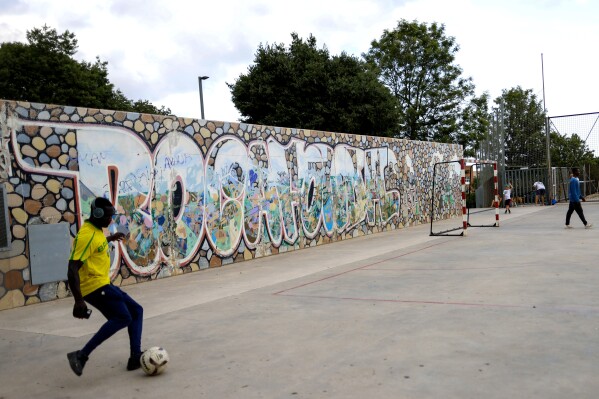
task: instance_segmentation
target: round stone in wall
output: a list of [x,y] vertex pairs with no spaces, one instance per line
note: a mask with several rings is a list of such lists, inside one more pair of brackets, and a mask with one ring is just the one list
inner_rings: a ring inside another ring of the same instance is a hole
[[68,200],[73,198],[74,194],[72,189],[65,187],[63,187],[61,191],[61,195],[66,199]]
[[4,274],[4,287],[8,290],[21,289],[24,285],[24,281],[21,272],[17,270],[11,270]]
[[52,207],[45,207],[41,210],[40,215],[45,222],[48,223],[56,223],[60,221],[61,219],[61,213],[56,209]]
[[46,188],[51,192],[56,194],[60,192],[61,184],[58,180],[54,179],[49,179],[46,183]]
[[66,200],[64,198],[60,198],[56,203],[55,206],[58,210],[63,212],[66,211],[68,205]]
[[54,158],[58,157],[61,153],[62,152],[60,147],[57,145],[51,145],[51,146],[47,148],[46,152],[50,157]]
[[56,282],[50,282],[52,283],[48,283],[42,284],[39,290],[39,295],[41,300],[43,301],[47,301],[56,299],[57,295],[57,291],[58,283]]
[[19,208],[15,208],[11,210],[12,215],[17,222],[21,224],[25,224],[27,222],[28,216],[26,212],[23,209]]
[[43,126],[40,130],[40,135],[42,138],[46,138],[50,136],[52,134],[53,130],[51,127],[47,126]]
[[66,298],[68,295],[68,290],[67,290],[65,282],[62,281],[58,283],[57,288],[57,297],[60,299]]
[[[25,302],[24,296],[20,290],[14,290],[6,292],[3,287],[0,287],[1,289],[0,294],[1,299],[0,300],[0,310],[7,309],[24,306]],[[2,296],[2,295],[5,291],[6,293]]]
[[60,139],[57,135],[53,135],[49,137],[48,137],[46,141],[47,145],[60,145],[61,143]]
[[27,144],[31,143],[31,139],[28,135],[20,133],[17,137],[17,143],[22,144]]
[[38,153],[39,152],[29,145],[23,145],[21,148],[21,152],[24,156],[33,158],[37,157]]
[[56,202],[55,195],[51,193],[48,193],[42,200],[42,204],[47,207],[50,206],[54,206],[55,202]]
[[37,294],[39,290],[39,286],[37,285],[33,285],[29,282],[27,282],[23,288],[23,292],[26,296],[30,296],[37,295]]
[[25,238],[26,234],[26,229],[24,226],[20,225],[14,225],[12,228],[12,233],[13,237],[17,239],[21,239]]
[[76,144],[76,136],[74,132],[71,131],[65,135],[65,140],[67,144],[71,146],[75,146]]
[[40,201],[30,199],[26,199],[24,207],[25,209],[29,215],[37,215],[42,207],[42,205]]
[[43,151],[46,147],[46,143],[45,143],[44,139],[38,136],[39,137],[34,137],[32,141],[32,144],[35,149],[39,151]]
[[35,200],[38,200],[42,198],[46,195],[47,191],[44,185],[42,184],[35,184],[31,190],[31,198]]
[[8,202],[8,206],[12,208],[18,207],[22,206],[23,202],[23,198],[19,195],[15,193],[11,193],[7,195]]

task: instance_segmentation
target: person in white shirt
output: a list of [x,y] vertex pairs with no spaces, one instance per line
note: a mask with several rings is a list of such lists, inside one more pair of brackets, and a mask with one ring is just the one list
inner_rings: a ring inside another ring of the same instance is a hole
[[541,200],[539,205],[543,206],[545,201],[545,191],[546,191],[545,187],[543,183],[539,181],[538,181],[533,184],[533,187],[536,191],[535,200],[535,204],[536,206],[539,202],[539,198]]
[[511,213],[510,207],[511,203],[511,187],[510,185],[506,185],[504,191],[503,190],[504,203],[505,209],[506,209],[504,213]]

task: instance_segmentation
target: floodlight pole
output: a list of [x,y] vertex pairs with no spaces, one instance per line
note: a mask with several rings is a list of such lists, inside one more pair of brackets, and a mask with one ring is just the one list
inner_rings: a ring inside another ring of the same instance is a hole
[[210,77],[206,76],[200,76],[198,77],[199,87],[200,100],[201,112],[201,119],[205,119],[204,113],[204,109],[203,94],[202,81],[207,79]]
[[547,163],[547,177],[548,181],[547,188],[548,193],[547,198],[549,202],[550,206],[552,202],[553,184],[553,177],[551,171],[550,139],[549,118],[547,115],[547,111],[545,101],[545,93],[544,70],[543,53],[541,53],[542,78],[543,98],[543,107],[545,119],[546,141]]

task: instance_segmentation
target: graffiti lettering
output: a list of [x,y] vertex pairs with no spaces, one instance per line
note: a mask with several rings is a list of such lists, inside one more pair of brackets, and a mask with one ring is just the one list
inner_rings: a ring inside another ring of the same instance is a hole
[[189,163],[192,159],[192,155],[185,153],[183,154],[179,154],[176,156],[170,156],[172,157],[166,156],[164,158],[164,169],[170,169],[177,165],[185,165]]
[[[81,183],[98,196],[97,184],[107,179],[106,165],[113,164],[118,168],[118,192],[112,193],[125,216],[116,222],[131,232],[133,237],[125,246],[124,258],[133,270],[141,274],[151,272],[160,258],[173,257],[187,263],[196,252],[204,234],[215,253],[225,257],[234,253],[243,239],[248,247],[253,248],[263,239],[261,231],[264,223],[272,245],[280,246],[283,240],[292,245],[302,233],[309,238],[315,237],[322,226],[329,235],[346,231],[367,218],[370,224],[385,223],[399,212],[399,192],[385,190],[384,169],[396,163],[394,156],[389,158],[387,149],[364,150],[347,146],[332,147],[321,143],[309,145],[300,140],[292,140],[285,148],[273,140],[253,142],[248,146],[237,137],[223,136],[212,144],[204,160],[192,139],[177,132],[165,136],[152,154],[137,141],[129,140],[128,146],[119,145],[117,150],[113,143],[123,143],[123,137],[115,137],[100,144],[83,130],[78,131],[78,152],[88,154],[87,147],[106,145],[103,165],[91,163],[81,172]],[[177,205],[172,194],[177,186],[182,191]],[[136,157],[126,156],[121,152],[130,145]],[[175,214],[175,208],[182,210]]]
[[102,165],[107,158],[105,154],[101,152],[91,152],[89,153],[81,154],[77,157],[69,157],[70,160],[75,160],[81,164],[86,164],[91,167],[98,166]]
[[[193,138],[186,134],[174,131],[164,135],[153,151],[136,135],[126,129],[92,127],[77,129],[78,177],[81,189],[79,200],[87,204],[96,196],[108,193],[117,206],[119,215],[114,222],[119,231],[129,231],[129,238],[120,244],[113,262],[113,273],[117,273],[121,258],[136,275],[147,275],[155,272],[166,259],[181,266],[191,262],[206,241],[214,253],[222,257],[233,256],[242,244],[253,250],[265,239],[271,247],[295,244],[301,236],[312,239],[323,233],[329,236],[348,232],[364,223],[383,226],[400,213],[399,171],[408,167],[402,175],[407,185],[414,174],[409,156],[403,155],[407,163],[400,167],[395,153],[386,147],[364,149],[344,144],[333,146],[323,143],[309,144],[301,139],[291,139],[285,146],[272,138],[247,142],[236,136],[224,135],[215,140],[204,155]],[[88,210],[89,206],[84,205],[78,209]]]

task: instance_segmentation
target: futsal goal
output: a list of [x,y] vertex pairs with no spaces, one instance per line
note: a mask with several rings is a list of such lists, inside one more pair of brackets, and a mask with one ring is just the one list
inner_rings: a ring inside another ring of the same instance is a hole
[[[467,229],[471,227],[499,227],[499,207],[501,202],[498,189],[497,165],[496,161],[476,160],[460,160],[438,162],[434,164],[431,196],[430,217],[431,225],[430,236],[467,236]],[[451,210],[456,208],[457,202],[461,203],[461,215],[453,214]]]

